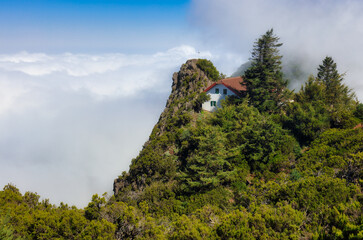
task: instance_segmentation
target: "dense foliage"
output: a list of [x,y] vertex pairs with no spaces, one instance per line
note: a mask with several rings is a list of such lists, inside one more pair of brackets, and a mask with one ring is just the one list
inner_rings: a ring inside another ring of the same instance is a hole
[[116,228],[114,224],[104,219],[88,219],[83,210],[79,210],[75,207],[69,207],[68,205],[62,204],[58,207],[50,204],[48,200],[39,201],[39,195],[29,192],[22,195],[16,187],[9,184],[0,192],[0,233],[1,239],[91,239],[113,239],[114,233]]
[[111,197],[94,195],[86,208],[82,210],[62,204],[58,207],[51,205],[47,200],[39,201],[39,196],[28,192],[23,195],[13,185],[7,185],[0,193],[0,239],[229,239],[363,239],[362,181],[363,171],[363,129],[360,124],[363,120],[363,106],[355,100],[351,90],[344,85],[342,75],[338,73],[336,65],[331,57],[326,57],[318,68],[318,75],[309,77],[298,93],[292,94],[287,90],[280,71],[281,57],[277,53],[278,39],[270,29],[256,44],[253,54],[254,62],[246,74],[254,89],[247,98],[223,102],[223,107],[212,113],[200,111],[200,105],[209,98],[192,87],[202,85],[200,76],[217,76],[210,61],[198,60],[199,67],[205,74],[189,73],[182,78],[179,94],[184,97],[171,102],[138,157],[133,160],[128,171],[120,175],[115,186],[115,195]]
[[214,81],[219,81],[217,80],[221,79],[221,75],[212,62],[206,59],[200,59],[197,61],[197,65],[202,71],[206,72],[206,75]]
[[307,145],[323,132],[331,127],[336,128],[352,128],[363,120],[359,113],[360,109],[360,104],[354,99],[354,95],[351,90],[344,84],[342,76],[338,73],[336,64],[331,57],[327,57],[323,60],[323,64],[319,66],[317,77],[311,76],[299,92],[295,95],[294,102],[286,106],[286,114],[283,118],[284,126],[292,131],[298,141],[303,145]]
[[284,103],[287,100],[289,93],[286,89],[287,83],[283,76],[281,62],[282,57],[279,53],[278,48],[282,46],[282,44],[278,42],[279,38],[275,36],[272,29],[264,34],[255,42],[251,59],[251,67],[246,70],[244,75],[244,79],[250,99],[251,104],[259,110],[262,111],[277,112]]

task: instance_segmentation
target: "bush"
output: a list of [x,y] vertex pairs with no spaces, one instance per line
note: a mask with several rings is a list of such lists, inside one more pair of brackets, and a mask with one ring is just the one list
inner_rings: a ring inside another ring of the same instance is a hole
[[197,64],[198,67],[205,72],[208,77],[213,81],[218,81],[220,77],[220,73],[219,72],[215,67],[211,61],[204,59],[199,59],[196,64]]

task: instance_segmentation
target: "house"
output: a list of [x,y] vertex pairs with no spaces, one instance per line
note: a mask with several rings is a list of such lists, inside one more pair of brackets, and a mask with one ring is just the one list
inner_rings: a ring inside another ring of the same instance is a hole
[[202,109],[208,111],[212,112],[216,110],[217,108],[221,107],[221,101],[225,99],[228,96],[233,96],[242,97],[244,94],[246,90],[246,86],[242,85],[243,81],[242,77],[235,77],[231,78],[228,78],[220,80],[214,83],[204,90],[209,96],[210,94],[210,100],[202,104]]

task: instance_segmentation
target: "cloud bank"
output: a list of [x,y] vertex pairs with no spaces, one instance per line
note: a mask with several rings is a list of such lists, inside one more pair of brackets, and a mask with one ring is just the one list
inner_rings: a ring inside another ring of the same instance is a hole
[[55,55],[23,52],[15,54],[0,55],[0,186],[11,182],[24,191],[33,191],[57,204],[61,201],[79,206],[85,206],[93,194],[111,191],[113,181],[122,171],[127,170],[132,158],[136,156],[146,140],[164,107],[171,88],[172,73],[179,70],[182,63],[191,58],[214,58],[210,52],[199,52],[189,46],[180,46],[166,51],[148,55],[135,55],[118,53],[94,55],[67,53]]
[[[363,102],[363,82],[361,78],[363,74],[363,63],[360,58],[363,53],[363,46],[360,41],[363,37],[363,14],[363,2],[358,0],[298,0],[294,1],[284,0],[231,0],[227,1],[217,0],[193,0],[192,17],[193,21],[208,40],[204,40],[211,45],[223,43],[224,51],[239,53],[246,60],[250,57],[250,53],[254,41],[269,29],[274,28],[276,34],[280,37],[280,41],[284,44],[281,50],[284,57],[284,61],[299,65],[305,72],[313,74],[325,56],[332,56],[338,65],[338,69],[342,73],[346,72],[346,83],[357,92],[359,99]],[[299,88],[300,83],[293,86]]]

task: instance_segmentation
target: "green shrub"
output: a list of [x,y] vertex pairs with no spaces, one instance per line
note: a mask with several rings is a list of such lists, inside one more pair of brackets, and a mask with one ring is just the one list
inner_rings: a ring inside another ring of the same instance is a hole
[[220,74],[211,61],[210,61],[206,59],[199,59],[196,64],[197,64],[198,67],[206,73],[206,74],[211,80],[216,82],[217,81],[220,79]]

